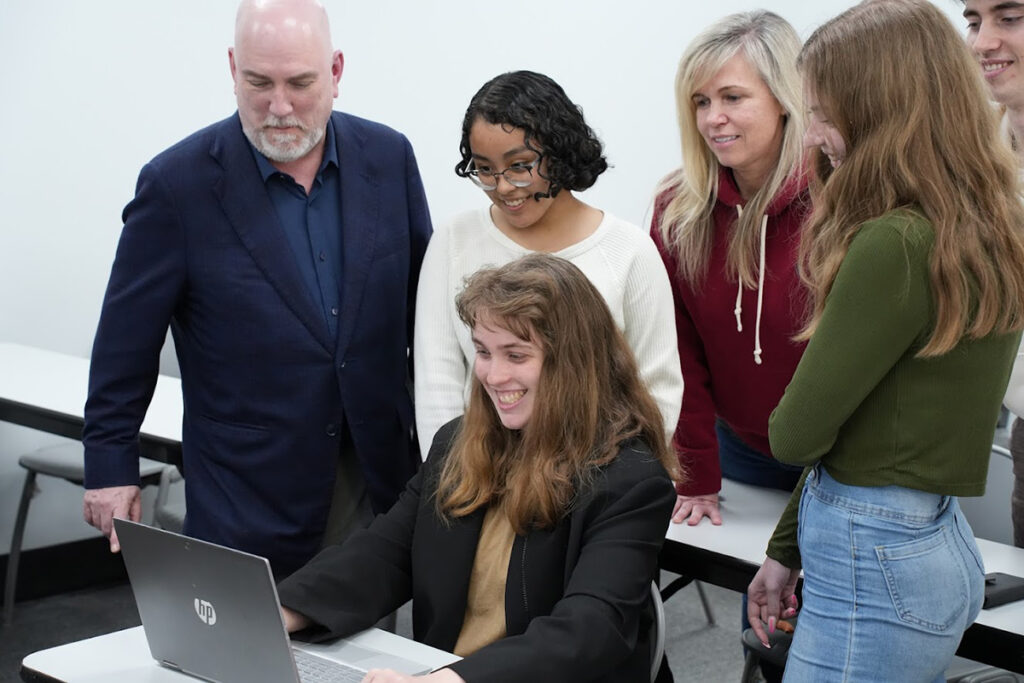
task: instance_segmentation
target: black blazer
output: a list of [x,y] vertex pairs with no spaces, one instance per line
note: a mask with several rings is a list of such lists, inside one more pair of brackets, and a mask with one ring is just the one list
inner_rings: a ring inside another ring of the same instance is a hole
[[269,557],[276,573],[289,573],[318,552],[332,496],[343,423],[351,435],[375,511],[390,509],[419,464],[408,383],[414,301],[420,265],[431,230],[424,193],[411,146],[404,136],[382,125],[334,111],[331,117],[339,158],[343,286],[337,338],[332,337],[322,311],[303,280],[236,114],[196,133],[155,157],[140,173],[135,197],[123,211],[124,224],[94,344],[83,437],[86,450],[86,487],[95,488],[138,483],[138,432],[156,381],[159,355],[170,322],[181,371],[184,406],[182,444],[187,483],[186,534]]
[[[467,681],[508,682],[536,681],[639,682],[649,679],[651,647],[648,637],[651,620],[649,589],[658,568],[658,556],[676,497],[669,475],[644,444],[634,440],[625,445],[616,459],[600,470],[569,513],[555,528],[515,537],[509,565],[505,597],[507,636],[451,666]],[[278,586],[281,602],[323,626],[307,634],[316,639],[344,636],[372,626],[380,618],[412,599],[414,639],[449,652],[454,648],[463,622],[469,580],[485,510],[446,524],[434,513],[436,479],[460,420],[455,420],[437,432],[426,465],[410,482],[395,507],[341,545],[328,548]]]

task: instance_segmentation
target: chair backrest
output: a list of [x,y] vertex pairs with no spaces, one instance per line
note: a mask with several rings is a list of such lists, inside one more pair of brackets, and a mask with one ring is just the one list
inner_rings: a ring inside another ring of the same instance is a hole
[[649,679],[652,683],[656,680],[664,654],[665,640],[665,611],[657,581],[652,581],[651,588],[652,603],[654,608],[655,619],[652,625],[652,635],[651,639],[652,647],[651,674]]
[[170,487],[183,479],[176,465],[166,465],[161,472],[158,490],[154,506],[154,521],[157,527],[178,533],[182,531],[186,512],[184,501],[173,502],[169,501]]

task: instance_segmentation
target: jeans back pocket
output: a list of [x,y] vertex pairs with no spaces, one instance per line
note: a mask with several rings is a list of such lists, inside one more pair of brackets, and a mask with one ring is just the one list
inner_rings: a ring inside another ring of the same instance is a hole
[[942,528],[922,538],[890,545],[876,546],[875,550],[893,605],[900,620],[930,632],[945,633],[954,627],[962,628],[962,615],[968,604],[968,579],[964,574],[963,566],[948,529]]

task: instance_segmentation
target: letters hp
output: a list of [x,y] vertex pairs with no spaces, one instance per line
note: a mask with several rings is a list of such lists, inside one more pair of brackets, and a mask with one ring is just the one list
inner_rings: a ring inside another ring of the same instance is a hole
[[214,625],[217,619],[215,610],[212,604],[208,601],[197,598],[194,601],[194,608],[200,620],[204,623],[210,626]]

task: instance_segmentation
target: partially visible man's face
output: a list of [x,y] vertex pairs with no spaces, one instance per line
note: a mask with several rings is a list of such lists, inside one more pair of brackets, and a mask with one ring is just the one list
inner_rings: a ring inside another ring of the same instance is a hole
[[984,76],[992,92],[993,98],[1002,104],[1015,108],[1024,106],[1024,65],[1020,62],[1024,55],[1024,3],[1016,0],[966,0],[963,14],[967,22],[966,40],[982,67]]
[[296,161],[319,149],[332,108],[332,101],[336,97],[343,64],[340,51],[331,54],[328,37],[314,25],[287,16],[278,21],[273,17],[260,17],[244,26],[229,56],[240,118],[245,135],[256,148],[270,160],[284,163]]

